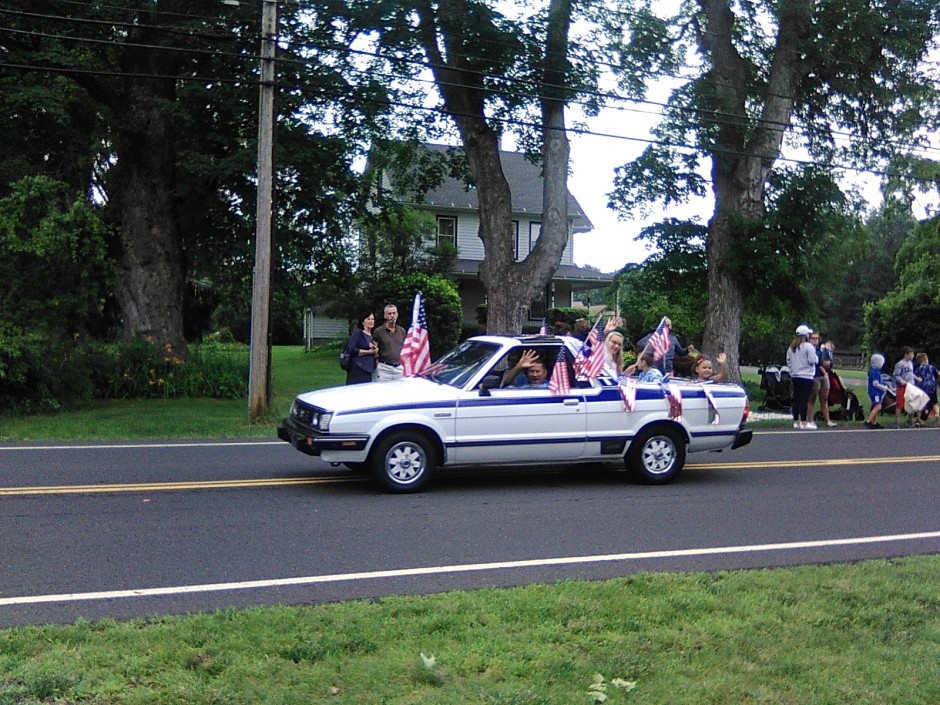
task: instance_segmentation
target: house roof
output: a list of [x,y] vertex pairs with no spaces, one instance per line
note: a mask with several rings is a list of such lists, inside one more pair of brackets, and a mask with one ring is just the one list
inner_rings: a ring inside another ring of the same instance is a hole
[[[587,284],[592,285],[587,287],[575,287],[579,289],[586,288],[593,288],[598,285],[609,284],[613,279],[613,275],[572,265],[560,264],[552,277],[552,281],[569,281],[575,284]],[[466,277],[476,279],[481,262],[479,260],[457,259],[454,264],[453,273],[459,278]]]
[[[509,184],[512,197],[512,209],[514,214],[542,215],[542,193],[543,181],[540,167],[530,162],[523,153],[500,150],[499,154],[505,176]],[[477,211],[479,207],[478,196],[475,186],[469,186],[462,178],[446,177],[440,185],[429,190],[420,202],[404,200],[413,204],[462,211]],[[593,230],[593,225],[574,196],[568,191],[568,208],[575,232],[587,232]],[[425,144],[421,146],[432,152],[443,153],[457,148],[444,145]]]

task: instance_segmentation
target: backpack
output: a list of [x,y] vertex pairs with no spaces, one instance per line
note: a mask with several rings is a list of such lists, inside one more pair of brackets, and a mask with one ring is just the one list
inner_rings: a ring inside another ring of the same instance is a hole
[[349,371],[351,361],[351,357],[348,351],[349,350],[345,350],[339,354],[339,364],[341,368],[345,371]]

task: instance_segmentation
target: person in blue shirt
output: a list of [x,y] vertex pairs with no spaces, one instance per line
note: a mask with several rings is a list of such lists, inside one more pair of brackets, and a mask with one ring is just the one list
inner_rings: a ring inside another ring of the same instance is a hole
[[548,368],[537,351],[533,349],[526,349],[522,353],[518,361],[504,373],[503,386],[509,386],[523,388],[530,388],[547,389],[549,385],[548,374]]
[[868,390],[871,403],[871,410],[864,424],[865,427],[873,429],[879,429],[884,427],[878,421],[878,414],[881,409],[885,394],[889,388],[882,381],[882,369],[885,363],[884,356],[876,353],[871,356],[870,367],[868,374]]
[[937,368],[930,364],[928,356],[924,351],[916,355],[916,366],[914,370],[914,376],[920,378],[919,386],[928,396],[929,401],[924,410],[926,413],[926,420],[933,418],[937,418],[940,424],[940,419],[937,392],[937,384],[938,372]]
[[655,359],[652,353],[643,352],[634,364],[626,368],[624,372],[627,376],[636,374],[639,382],[648,382],[661,383],[664,377],[663,373],[657,368]]

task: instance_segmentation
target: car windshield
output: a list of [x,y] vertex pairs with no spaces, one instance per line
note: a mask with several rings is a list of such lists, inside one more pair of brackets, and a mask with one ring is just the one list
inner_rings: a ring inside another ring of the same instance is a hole
[[419,375],[440,383],[461,388],[500,350],[500,346],[496,344],[469,340],[447,353]]

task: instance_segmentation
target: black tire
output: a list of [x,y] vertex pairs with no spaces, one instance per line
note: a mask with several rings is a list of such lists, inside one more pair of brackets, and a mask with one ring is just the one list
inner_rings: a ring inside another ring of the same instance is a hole
[[677,476],[684,466],[686,454],[686,442],[678,430],[665,426],[656,426],[642,430],[632,441],[625,459],[626,468],[632,477],[645,484],[660,485],[669,483]]
[[419,433],[411,431],[401,431],[391,433],[380,441],[374,449],[370,457],[372,472],[383,487],[390,492],[401,493],[417,492],[424,488],[433,475],[437,462],[434,449],[427,439]]

